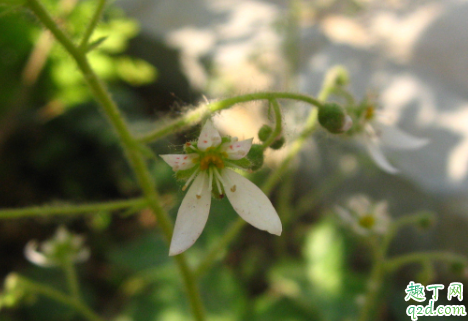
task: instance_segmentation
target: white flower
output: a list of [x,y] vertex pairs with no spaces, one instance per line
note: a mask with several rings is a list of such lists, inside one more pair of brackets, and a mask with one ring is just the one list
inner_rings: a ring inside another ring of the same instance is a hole
[[371,203],[367,197],[363,195],[358,195],[353,197],[349,200],[346,208],[337,206],[335,209],[338,214],[344,223],[348,225],[357,233],[362,235],[377,234],[383,234],[388,230],[390,222],[390,218],[387,212],[387,208],[388,206],[386,201],[382,201],[377,203]]
[[[36,240],[31,240],[26,244],[24,252],[27,259],[34,264],[44,267],[48,267],[59,266],[66,263],[65,260],[70,260],[73,262],[84,262],[89,258],[90,254],[89,248],[83,247],[84,239],[82,236],[70,233],[64,226],[60,226],[57,230],[53,238],[44,242],[39,245]],[[40,246],[41,251],[37,250]]]
[[373,105],[368,105],[361,116],[360,122],[356,122],[358,127],[362,133],[363,140],[370,155],[377,165],[383,170],[394,175],[400,171],[387,160],[381,148],[389,147],[390,148],[402,150],[413,150],[418,149],[426,145],[429,141],[428,139],[420,138],[411,135],[397,128],[384,124],[380,119],[382,115],[376,115],[375,108]]
[[239,141],[235,138],[221,137],[209,119],[203,127],[197,142],[186,143],[184,148],[187,154],[160,155],[177,173],[190,175],[182,190],[184,190],[193,182],[182,202],[178,212],[169,252],[170,256],[179,254],[191,247],[201,234],[206,223],[210,209],[212,192],[221,197],[226,195],[237,213],[246,221],[255,227],[273,234],[280,235],[282,231],[282,226],[277,213],[267,196],[254,184],[228,167],[243,167],[242,165],[249,162],[245,157],[251,148],[252,139]]

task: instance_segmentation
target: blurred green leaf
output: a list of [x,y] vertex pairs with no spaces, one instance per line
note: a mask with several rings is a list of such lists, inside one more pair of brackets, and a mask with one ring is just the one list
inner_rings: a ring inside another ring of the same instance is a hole
[[121,57],[118,59],[116,59],[116,70],[119,77],[128,83],[132,85],[137,86],[147,84],[152,82],[156,79],[157,75],[157,71],[152,65],[147,62],[143,60],[129,57]]

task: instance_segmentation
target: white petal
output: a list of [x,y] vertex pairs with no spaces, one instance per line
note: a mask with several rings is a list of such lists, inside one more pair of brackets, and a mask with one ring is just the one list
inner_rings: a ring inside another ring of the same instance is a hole
[[282,227],[279,217],[271,202],[265,194],[253,183],[239,174],[226,168],[221,174],[226,195],[237,213],[246,221],[255,227],[261,230],[265,230],[272,234],[281,235]]
[[169,255],[172,256],[182,253],[194,244],[202,232],[207,220],[211,203],[211,193],[208,189],[208,178],[206,172],[201,172],[194,181],[184,198],[178,211],[176,222],[170,246]]
[[397,149],[418,149],[428,144],[429,140],[424,138],[419,138],[411,135],[403,131],[396,127],[383,124],[379,122],[378,126],[380,137],[384,145]]
[[366,146],[370,155],[377,165],[383,170],[389,173],[394,174],[398,173],[400,171],[394,167],[388,161],[382,152],[380,148],[379,144],[376,140],[372,139],[366,139]]
[[164,161],[172,167],[174,171],[183,170],[189,169],[195,165],[193,161],[193,159],[197,158],[199,154],[193,153],[189,154],[175,154],[159,155]]
[[208,119],[204,125],[199,136],[197,145],[200,150],[204,151],[208,148],[214,146],[218,146],[221,142],[221,138],[219,133],[215,127],[210,119]]
[[31,262],[39,266],[44,267],[51,267],[56,265],[48,258],[42,253],[37,250],[38,246],[38,242],[34,240],[30,240],[26,245],[24,250],[24,254],[27,259]]
[[245,157],[248,153],[252,145],[253,138],[249,139],[240,141],[234,141],[230,143],[224,143],[222,149],[228,154],[228,158],[233,160],[237,160]]

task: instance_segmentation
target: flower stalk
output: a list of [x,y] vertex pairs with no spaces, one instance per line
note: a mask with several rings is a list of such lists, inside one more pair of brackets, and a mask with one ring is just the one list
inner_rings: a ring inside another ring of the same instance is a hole
[[21,285],[29,290],[30,292],[42,295],[56,301],[68,306],[73,309],[80,314],[86,319],[90,321],[105,321],[93,311],[84,304],[72,297],[47,285],[37,282],[31,280],[25,277],[15,274],[14,276]]
[[58,205],[38,206],[15,209],[4,209],[0,210],[0,219],[13,219],[29,217],[45,217],[53,215],[78,215],[87,214],[91,215],[100,213],[132,208],[145,208],[148,204],[147,198],[136,198],[127,200],[115,201],[77,205]]

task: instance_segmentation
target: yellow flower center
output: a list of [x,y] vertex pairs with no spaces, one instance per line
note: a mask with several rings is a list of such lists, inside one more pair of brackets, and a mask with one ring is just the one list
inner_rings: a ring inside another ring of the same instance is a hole
[[225,166],[223,161],[220,156],[221,155],[213,154],[209,154],[205,156],[200,160],[200,169],[203,170],[207,170],[209,167],[211,163],[219,169],[223,169]]
[[366,110],[364,116],[364,117],[366,120],[370,120],[373,119],[373,118],[375,114],[375,110],[374,106],[369,106]]
[[366,214],[359,219],[359,225],[367,229],[371,229],[375,224],[375,218],[374,216],[370,214]]

